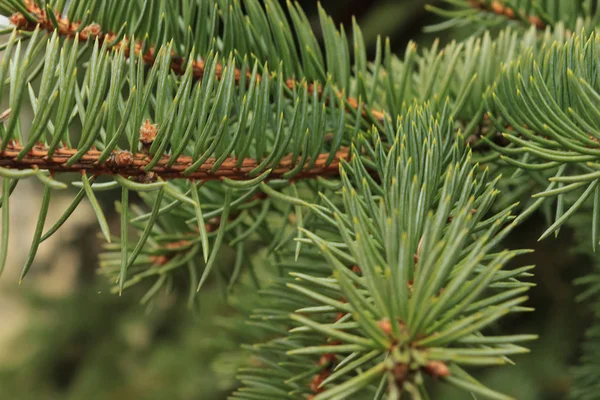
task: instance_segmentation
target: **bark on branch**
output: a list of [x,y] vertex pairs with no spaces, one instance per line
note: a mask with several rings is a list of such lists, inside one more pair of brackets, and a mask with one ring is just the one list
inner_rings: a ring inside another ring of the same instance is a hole
[[[58,23],[58,32],[61,36],[70,37],[78,37],[80,41],[97,40],[101,46],[106,41],[114,48],[125,46],[126,53],[130,49],[127,38],[119,41],[115,33],[104,33],[98,24],[91,24],[81,29],[79,22],[72,22],[56,14],[55,18]],[[13,14],[10,19],[11,23],[20,30],[32,31],[39,25],[42,29],[53,32],[56,28],[44,10],[40,9],[33,1],[26,1],[27,10],[38,22],[33,23],[20,13]],[[185,70],[186,60],[173,52],[171,68],[176,74],[182,74]],[[364,105],[362,113],[364,117],[371,118],[380,122],[384,120],[385,116],[384,112],[373,109],[368,110],[368,106]],[[198,80],[203,78],[206,66],[204,60],[195,60],[193,64],[193,77]],[[155,62],[156,48],[151,47],[141,56],[146,63],[151,65]],[[346,96],[345,100],[350,108],[358,111],[359,101],[355,98]],[[320,85],[308,84],[309,95],[317,91],[319,96],[323,96],[323,89]],[[286,79],[286,85],[290,90],[301,86],[300,82],[293,79]],[[235,81],[239,83],[243,72],[250,78],[250,72],[236,69],[235,76]],[[223,66],[219,64],[216,68],[216,74],[218,79],[222,77]],[[136,56],[142,52],[142,43],[138,41],[135,45]],[[338,92],[338,97],[342,98],[344,93]]]
[[[206,181],[227,178],[235,180],[249,180],[257,176],[249,173],[261,163],[257,160],[249,158],[243,159],[240,164],[238,158],[227,158],[218,168],[214,169],[216,158],[209,158],[195,171],[188,174],[183,172],[195,162],[190,156],[181,156],[170,166],[171,156],[162,156],[155,166],[148,171],[144,170],[152,160],[152,156],[144,153],[133,154],[127,151],[114,151],[111,157],[103,163],[97,163],[102,152],[95,150],[91,150],[84,154],[79,161],[70,166],[65,163],[76,153],[77,149],[62,148],[56,150],[54,154],[49,158],[47,148],[37,146],[19,160],[18,155],[22,148],[19,144],[9,144],[6,149],[0,153],[0,167],[20,170],[37,168],[50,171],[50,173],[77,172],[84,170],[90,175],[98,176],[103,175],[118,175],[135,178],[142,182],[154,181],[159,177],[165,180],[170,179],[189,179]],[[303,169],[297,174],[289,179],[295,180],[338,175],[341,160],[348,160],[351,154],[349,148],[342,148],[335,153],[331,163],[326,163],[330,153],[320,154],[310,168],[311,161],[307,160]],[[291,154],[281,160],[277,165],[271,166],[272,171],[267,179],[274,179],[283,178],[285,174],[295,168],[299,160],[294,160]]]

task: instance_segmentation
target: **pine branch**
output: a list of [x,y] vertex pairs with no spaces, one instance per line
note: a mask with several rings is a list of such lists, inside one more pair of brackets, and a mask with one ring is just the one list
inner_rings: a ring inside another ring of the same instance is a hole
[[[249,173],[261,164],[257,160],[248,158],[241,161],[236,158],[227,158],[217,169],[213,169],[217,158],[210,158],[192,173],[184,172],[193,165],[194,161],[190,156],[180,156],[174,163],[170,163],[170,157],[165,155],[153,167],[146,169],[153,157],[145,153],[132,154],[128,151],[114,151],[107,161],[97,163],[102,153],[97,150],[90,150],[75,163],[71,165],[66,164],[69,159],[77,153],[77,149],[58,148],[52,156],[48,156],[48,150],[40,146],[34,148],[23,157],[18,156],[23,147],[13,143],[8,145],[6,149],[0,153],[0,166],[10,169],[19,170],[33,169],[37,168],[50,171],[49,173],[86,171],[90,176],[117,175],[136,178],[143,182],[151,182],[160,178],[165,180],[170,179],[183,179],[209,181],[227,178],[234,180],[250,180],[257,177]],[[327,163],[330,153],[320,154],[311,167],[294,176],[293,180],[338,175],[340,161],[349,159],[350,153],[348,148],[342,148],[336,152],[331,163]],[[297,166],[297,162],[289,155],[281,160],[268,175],[268,179],[274,179],[281,178]],[[306,160],[305,165],[311,164],[311,160]]]
[[[31,36],[12,33],[6,45],[5,60],[17,64],[10,71],[0,69],[0,74],[9,75],[10,92],[21,93],[29,87],[29,100],[35,114],[30,132],[22,132],[18,111],[24,96],[11,97],[3,133],[0,151],[6,150],[4,161],[19,169],[44,168],[53,173],[83,171],[80,192],[59,222],[49,230],[50,235],[60,227],[85,196],[94,201],[94,190],[114,189],[124,185],[133,191],[164,190],[171,203],[150,197],[143,200],[161,215],[183,203],[188,207],[176,210],[183,215],[183,226],[194,225],[201,220],[206,204],[215,204],[215,197],[208,192],[198,200],[193,198],[197,189],[192,181],[215,181],[210,190],[219,190],[218,180],[224,178],[242,180],[238,187],[254,190],[263,179],[283,178],[289,181],[312,177],[337,175],[340,156],[347,156],[347,147],[372,134],[369,123],[358,112],[348,113],[348,100],[339,98],[337,79],[324,80],[324,96],[320,96],[303,80],[300,88],[288,91],[284,71],[289,70],[281,59],[276,74],[262,64],[265,59],[271,66],[276,58],[255,58],[251,80],[238,71],[248,70],[248,60],[232,53],[227,62],[213,52],[221,49],[211,48],[202,55],[211,77],[194,83],[195,63],[188,63],[184,75],[173,74],[172,61],[179,54],[192,54],[174,42],[162,46],[149,70],[141,48],[149,42],[109,48],[107,39],[87,53],[78,40],[60,41],[57,29],[45,46],[45,61],[35,70],[36,53],[42,52],[44,37],[37,28]],[[483,93],[501,71],[501,65],[512,60],[524,49],[537,46],[536,30],[530,30],[523,38],[509,28],[493,40],[487,35],[439,49],[437,44],[419,56],[414,45],[409,45],[403,61],[393,55],[386,44],[385,56],[368,67],[366,58],[355,61],[356,77],[351,79],[362,99],[369,99],[392,116],[406,115],[408,105],[432,101],[431,110],[448,112],[452,121],[460,121],[468,138],[481,123]],[[401,126],[397,117],[375,125],[384,144],[380,151],[387,152]],[[159,178],[172,180],[166,185],[139,186],[120,179],[90,187],[91,179],[103,174],[131,176],[145,184]],[[35,174],[46,184],[67,186],[48,178],[40,171],[17,172],[2,168],[1,173],[10,180],[9,195],[18,179]],[[361,148],[366,173],[373,182],[381,182],[373,168],[379,155],[367,144]],[[76,79],[75,67],[81,55],[90,55],[82,82]],[[347,41],[341,34],[337,46],[325,50],[329,57],[335,56]],[[106,238],[110,238],[102,210],[96,206],[95,211]],[[354,48],[365,50],[359,28],[355,27]],[[139,124],[155,127],[153,140],[149,142]],[[82,125],[81,134],[71,135],[68,128],[78,120]],[[29,41],[25,57],[18,57],[16,49],[25,41]],[[40,75],[42,84],[37,94],[30,83]],[[317,66],[323,71],[329,71],[330,61]],[[338,66],[337,71],[343,74],[352,67]],[[457,137],[453,129],[446,133],[448,138]],[[263,220],[268,212],[252,215]],[[250,223],[247,227],[253,230],[262,225]],[[547,33],[543,39],[550,42],[553,34]],[[317,80],[318,73],[304,77]],[[125,247],[127,241],[123,240],[118,253]],[[208,245],[202,251],[206,261]],[[75,28],[68,26],[68,32],[77,32]],[[76,8],[85,10],[86,2]]]
[[[251,348],[260,365],[244,371],[240,379],[245,386],[233,396],[237,399],[258,398],[266,390],[281,393],[281,398],[305,397],[316,400],[343,398],[380,398],[374,392],[398,398],[420,392],[423,398],[427,397],[423,381],[425,375],[447,382],[483,398],[506,399],[510,398],[481,385],[460,367],[505,364],[508,357],[529,351],[517,343],[533,339],[531,335],[489,336],[485,333],[491,323],[506,314],[526,310],[522,307],[529,284],[522,281],[531,267],[509,270],[503,268],[511,259],[528,251],[495,251],[499,243],[512,229],[510,210],[504,210],[494,215],[487,214],[498,192],[487,177],[488,172],[469,166],[470,152],[450,138],[451,126],[447,114],[431,120],[431,109],[416,107],[404,116],[404,129],[392,148],[384,153],[376,133],[371,144],[382,158],[376,167],[381,183],[370,182],[357,157],[342,165],[341,199],[322,194],[322,206],[315,204],[310,209],[320,211],[310,222],[304,221],[300,230],[304,237],[292,237],[273,258],[281,270],[292,270],[262,292],[267,305],[257,308],[250,318],[259,326],[277,336]],[[421,150],[423,155],[419,162],[412,162],[412,157]],[[294,262],[298,244],[303,245],[299,258]]]
[[[375,398],[427,397],[424,375],[443,380],[477,396],[500,399],[508,398],[476,382],[461,367],[503,365],[510,356],[529,351],[517,343],[533,339],[534,335],[488,336],[488,328],[506,314],[524,311],[530,266],[514,269],[504,266],[527,250],[501,250],[501,242],[532,208],[514,219],[515,204],[498,205],[499,189],[518,178],[524,165],[555,171],[561,162],[580,163],[597,156],[596,135],[585,138],[598,119],[592,103],[598,94],[580,83],[576,93],[526,83],[566,71],[558,61],[592,58],[591,50],[579,49],[581,57],[552,57],[567,28],[554,29],[557,18],[532,1],[448,0],[456,9],[445,11],[457,24],[479,19],[489,26],[516,20],[527,22],[492,39],[490,33],[439,49],[437,43],[419,53],[411,43],[402,60],[392,54],[390,42],[378,43],[376,60],[369,62],[360,29],[354,25],[351,39],[320,9],[323,45],[314,36],[310,21],[292,1],[286,11],[275,0],[144,2],[0,0],[0,10],[14,25],[0,68],[0,81],[11,88],[8,108],[0,121],[0,168],[3,214],[8,215],[9,196],[19,180],[35,174],[46,186],[32,245],[22,276],[28,272],[39,246],[67,220],[83,198],[88,198],[107,243],[101,259],[101,273],[117,284],[118,293],[138,283],[155,280],[142,301],[150,301],[161,289],[179,287],[186,272],[190,302],[210,277],[235,283],[243,267],[257,258],[279,273],[261,294],[271,304],[256,310],[251,322],[270,333],[269,341],[252,347],[262,364],[237,376],[245,386],[235,396],[240,399],[313,397],[319,400],[375,394]],[[45,227],[52,189],[67,187],[45,175],[80,171],[79,193],[52,227]],[[491,168],[476,167],[464,136],[515,157],[509,178],[494,177],[508,162],[495,153],[485,155]],[[120,239],[113,236],[95,192],[120,189]],[[586,115],[560,115],[565,93],[580,95],[568,109],[590,109]],[[599,193],[600,173],[578,177],[584,184],[593,179],[581,201]],[[22,130],[20,110],[28,95],[33,112],[31,128]],[[222,248],[235,249],[235,266],[224,270]],[[527,57],[558,69],[540,73]],[[572,29],[576,7],[572,5],[568,29]],[[113,179],[95,183],[100,175],[113,175]],[[134,203],[136,192],[148,207]],[[543,182],[548,172],[532,175]],[[535,165],[544,155],[551,161]],[[568,70],[585,70],[575,63]]]
[[547,2],[542,2],[534,0],[441,0],[448,6],[444,8],[431,5],[425,6],[431,11],[448,20],[427,28],[428,31],[436,31],[465,25],[491,27],[504,25],[510,22],[525,26],[532,26],[539,31],[545,31],[549,28],[554,29],[562,25],[566,28],[564,32],[567,36],[584,28],[589,32],[597,26],[599,17],[594,1],[582,0]]
[[547,25],[539,16],[531,14],[526,16],[522,15],[519,11],[501,1],[495,0],[491,1],[491,2],[483,0],[469,0],[470,6],[476,9],[493,13],[499,16],[502,16],[510,20],[527,21],[533,25],[539,30],[544,30]]
[[[596,105],[600,90],[595,78],[595,69],[599,58],[592,49],[600,43],[600,37],[594,33],[590,35],[573,35],[564,44],[548,46],[538,53],[528,51],[521,55],[519,61],[507,66],[499,76],[496,83],[489,88],[484,100],[488,105],[488,115],[510,146],[500,147],[488,140],[488,144],[502,155],[503,161],[520,169],[543,173],[542,178],[543,190],[533,196],[539,205],[547,199],[557,199],[556,212],[552,225],[542,234],[541,239],[558,233],[564,223],[588,204],[592,205],[594,214],[598,213],[600,209],[598,198],[600,179],[600,134]],[[596,246],[600,228],[594,219],[592,226],[592,243]],[[510,130],[500,125],[497,115],[512,126]],[[574,59],[580,60],[576,65]]]
[[[125,51],[126,56],[130,56],[129,45],[127,36],[120,41],[118,35],[112,32],[104,33],[100,25],[93,23],[82,27],[81,23],[71,21],[58,15],[50,17],[47,12],[41,9],[32,0],[26,0],[25,3],[29,16],[19,12],[13,14],[10,18],[10,22],[20,30],[31,32],[35,30],[37,26],[49,32],[57,31],[59,35],[71,38],[78,37],[80,41],[96,40],[100,47],[107,41],[109,48],[118,49],[122,47]],[[372,118],[379,122],[383,122],[385,118],[385,112],[374,109],[369,110],[366,106],[360,107],[358,99],[351,97],[344,98],[342,91],[336,94],[340,99],[344,99],[348,107],[354,110],[362,109],[362,116]],[[171,70],[179,75],[183,75],[186,69],[187,61],[173,51],[171,58]],[[202,60],[194,60],[192,67],[193,71],[192,75],[195,80],[202,80],[206,72],[206,63]],[[152,66],[156,60],[156,51],[155,47],[149,47],[142,55],[143,61]],[[325,94],[322,85],[308,84],[308,93],[312,94],[316,91],[320,98]],[[248,78],[252,77],[251,71],[242,72],[239,68],[235,70],[235,82],[239,84],[243,73]],[[286,79],[285,84],[291,91],[303,84],[293,79]],[[142,54],[145,44],[141,41],[137,41],[135,45],[135,56]],[[217,64],[215,71],[217,79],[221,80],[224,68],[223,64]],[[261,77],[257,75],[257,81],[260,82]],[[30,19],[35,18],[35,23]]]

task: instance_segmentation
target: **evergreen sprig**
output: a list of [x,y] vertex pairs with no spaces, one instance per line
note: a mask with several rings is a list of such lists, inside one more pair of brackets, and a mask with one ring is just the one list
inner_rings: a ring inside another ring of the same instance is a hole
[[[305,246],[297,262],[293,262],[296,245],[292,242],[280,250],[280,267],[294,271],[263,293],[272,300],[268,306],[257,310],[251,319],[278,333],[275,338],[252,349],[266,370],[246,370],[239,377],[246,385],[234,398],[294,398],[299,395],[314,395],[314,399],[353,398],[412,395],[425,397],[424,376],[429,375],[486,398],[507,399],[472,379],[462,367],[503,364],[509,362],[508,356],[528,351],[516,343],[534,338],[530,335],[495,336],[482,333],[490,324],[508,313],[528,310],[520,306],[527,298],[523,295],[531,284],[521,281],[532,267],[503,271],[506,262],[525,251],[497,251],[497,246],[512,228],[510,209],[490,215],[490,208],[498,192],[487,176],[490,171],[469,165],[470,152],[452,139],[452,127],[447,111],[434,118],[430,108],[415,105],[402,114],[406,123],[397,131],[393,146],[386,152],[377,133],[361,143],[381,155],[375,168],[381,181],[373,182],[357,157],[342,166],[341,200],[335,203],[322,194],[311,223],[306,222],[301,232],[306,236],[295,241]],[[297,204],[296,198],[281,196],[281,200]]]
[[[160,291],[187,286],[189,306],[197,304],[197,292],[213,278],[226,294],[246,271],[262,293],[249,322],[265,339],[248,347],[259,365],[238,374],[243,386],[232,397],[242,399],[428,398],[430,378],[441,380],[476,396],[495,399],[509,398],[479,383],[469,372],[478,367],[513,363],[510,356],[529,351],[520,345],[536,336],[521,334],[495,335],[491,328],[507,314],[531,311],[525,304],[532,266],[507,268],[507,263],[527,251],[504,249],[503,240],[536,209],[555,212],[544,238],[592,205],[594,246],[598,241],[599,200],[597,86],[597,2],[448,0],[451,9],[433,9],[448,19],[437,29],[477,23],[483,28],[502,27],[440,48],[438,41],[424,50],[409,42],[403,57],[394,56],[389,40],[377,40],[374,59],[369,61],[361,30],[355,22],[349,35],[319,8],[323,46],[299,5],[288,1],[285,7],[272,0],[164,1],[71,0],[0,0],[0,11],[11,23],[1,31],[4,55],[0,67],[0,103],[8,105],[0,113],[0,160],[2,224],[0,272],[7,258],[11,195],[20,180],[35,176],[44,187],[34,238],[20,279],[29,272],[39,247],[67,221],[82,200],[88,198],[106,242],[100,270],[119,293],[137,284],[147,284],[142,303],[152,302]],[[54,191],[65,189],[68,172],[80,174],[72,185],[79,190],[61,216],[48,227],[46,219]],[[119,190],[120,235],[113,235],[97,192]],[[264,282],[251,268],[254,259],[273,268],[274,283]],[[227,247],[236,255],[232,267],[224,256]],[[31,124],[26,124],[24,113],[31,108]]]
[[[496,83],[490,88],[486,98],[489,103],[489,118],[499,125],[493,114],[500,115],[510,128],[499,127],[511,145],[503,148],[489,144],[502,154],[502,160],[523,169],[542,172],[544,180],[548,181],[544,190],[533,196],[542,199],[556,199],[557,206],[554,222],[543,234],[542,239],[557,230],[589,200],[593,200],[593,214],[598,216],[598,173],[595,168],[598,156],[598,143],[600,134],[597,130],[598,120],[593,104],[599,98],[595,73],[596,67],[596,48],[599,43],[596,34],[583,34],[570,37],[562,46],[556,42],[544,47],[536,54],[528,52],[506,67]],[[594,217],[592,233],[592,241],[595,247],[598,240],[598,226]]]
[[[173,74],[173,42],[158,49],[150,70],[144,69],[147,63],[135,40],[116,47],[97,36],[80,45],[80,35],[61,43],[59,30],[54,31],[45,44],[40,28],[22,37],[23,30],[15,29],[6,43],[3,76],[10,72],[8,82],[12,95],[2,134],[2,154],[3,176],[10,180],[8,192],[12,192],[19,179],[35,174],[53,190],[67,187],[39,171],[46,170],[52,173],[82,171],[83,187],[67,211],[48,232],[53,232],[65,221],[85,195],[95,204],[94,190],[122,189],[143,192],[165,189],[165,200],[183,202],[194,208],[195,226],[204,219],[201,204],[211,201],[198,195],[194,181],[224,180],[226,184],[238,189],[250,189],[266,179],[337,175],[339,161],[349,153],[342,147],[366,122],[361,112],[347,113],[345,104],[330,80],[317,91],[304,81],[289,89],[282,64],[274,74],[255,60],[251,69],[245,57],[241,69],[253,71],[241,77],[232,52],[227,59],[211,53],[203,56],[207,79],[196,81],[194,56],[190,56],[183,75]],[[23,133],[19,119],[26,87],[35,116],[29,133]],[[50,235],[42,235],[45,216],[42,212],[28,263],[22,275],[28,270],[39,243]],[[210,260],[206,227],[200,226],[204,261]],[[106,238],[111,241],[100,206],[94,207]],[[78,61],[89,56],[83,77],[76,76]],[[104,174],[113,176],[113,181],[91,184],[87,175],[93,180]],[[120,281],[121,289],[125,283],[126,265],[132,264],[124,257]],[[70,135],[69,128],[78,123],[82,126],[80,135]],[[31,83],[40,73],[42,82],[36,94]],[[182,187],[164,180],[177,178],[188,181]],[[28,41],[26,53],[21,57],[20,46]],[[41,210],[47,209],[51,191],[49,191]],[[32,3],[25,2],[18,10],[35,7]],[[45,55],[33,69],[34,62],[45,49]],[[121,247],[128,248],[127,236],[121,239]],[[123,203],[120,208],[125,212],[129,206]],[[160,200],[153,206],[162,208]]]
[[597,2],[593,0],[575,0],[571,1],[551,0],[538,1],[534,0],[444,0],[448,8],[437,7],[430,5],[426,6],[432,11],[448,20],[428,28],[433,31],[471,24],[476,24],[481,27],[492,28],[509,23],[520,25],[532,25],[541,30],[563,23],[570,29],[580,30],[583,26],[590,28],[597,26],[600,15],[597,8]]

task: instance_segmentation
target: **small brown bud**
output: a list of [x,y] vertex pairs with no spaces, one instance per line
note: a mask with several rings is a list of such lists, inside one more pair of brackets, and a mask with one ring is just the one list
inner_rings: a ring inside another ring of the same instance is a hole
[[427,372],[432,376],[436,378],[443,377],[447,377],[451,375],[451,373],[447,365],[444,363],[440,361],[431,361],[427,364],[426,368]]
[[149,258],[151,262],[155,265],[165,265],[169,260],[169,258],[168,257],[164,255],[159,255],[161,256],[150,256]]
[[388,336],[392,334],[392,326],[390,320],[387,318],[385,318],[377,322],[378,327]]
[[155,139],[157,132],[158,127],[156,124],[152,124],[148,118],[140,128],[140,134],[139,141],[144,145],[149,145],[153,143]]
[[80,33],[80,37],[82,40],[86,40],[90,38],[95,38],[100,36],[102,32],[101,27],[99,24],[93,23],[83,28]]
[[26,28],[29,24],[29,22],[22,13],[15,13],[9,18],[9,22],[13,25],[20,28]]
[[508,7],[506,7],[504,11],[504,15],[510,19],[514,19],[515,17],[515,13],[513,9]]
[[503,14],[505,9],[504,5],[501,3],[497,1],[493,1],[491,5],[492,10],[497,14]]
[[131,152],[127,151],[121,151],[113,155],[113,162],[115,166],[120,167],[127,167],[132,165],[134,160],[133,154]]
[[531,24],[536,26],[539,29],[544,29],[545,25],[541,19],[538,17],[533,15],[528,17],[528,19]]

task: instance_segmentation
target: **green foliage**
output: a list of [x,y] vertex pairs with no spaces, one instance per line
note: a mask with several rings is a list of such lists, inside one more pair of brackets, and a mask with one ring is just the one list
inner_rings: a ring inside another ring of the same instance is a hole
[[598,305],[600,289],[598,269],[596,268],[592,273],[577,279],[575,283],[583,287],[583,290],[578,297],[579,302],[591,302],[594,304],[592,310],[594,314],[594,321],[592,325],[586,332],[585,342],[582,347],[583,354],[579,365],[573,369],[572,374],[574,382],[571,393],[571,398],[576,399],[593,399],[598,390],[598,382],[597,378],[600,370],[600,364],[598,363],[600,336],[598,319],[600,315]]
[[517,61],[508,65],[486,95],[486,99],[490,103],[488,115],[497,124],[494,114],[501,115],[504,121],[513,128],[503,136],[511,142],[511,146],[500,148],[491,143],[503,155],[501,159],[520,168],[537,171],[540,177],[549,181],[545,190],[533,196],[539,198],[556,198],[557,207],[553,224],[543,234],[542,239],[555,231],[591,199],[593,204],[592,243],[596,246],[598,234],[597,217],[599,211],[597,170],[598,148],[598,116],[593,105],[598,98],[596,78],[596,50],[598,40],[595,34],[589,35],[573,35],[562,46],[555,42],[541,50],[538,54],[526,53]]
[[580,30],[583,25],[590,28],[597,26],[600,14],[595,0],[575,0],[571,1],[553,0],[501,0],[442,0],[449,7],[445,8],[428,6],[429,9],[448,19],[436,26],[429,27],[432,31],[471,24],[475,24],[480,27],[489,29],[509,23],[535,25],[539,28],[563,23],[570,29]]
[[[260,299],[249,299],[244,309],[251,308],[247,348],[255,365],[239,370],[240,388],[232,396],[239,399],[427,398],[438,379],[478,398],[510,398],[480,383],[472,374],[480,367],[514,363],[509,357],[529,351],[521,344],[536,337],[519,331],[497,336],[492,330],[506,315],[533,311],[525,304],[533,267],[512,259],[529,251],[506,249],[505,238],[534,212],[542,210],[550,222],[543,239],[585,213],[592,213],[592,243],[597,246],[600,203],[598,84],[597,2],[447,1],[451,10],[433,9],[449,19],[433,29],[473,25],[481,29],[464,41],[420,50],[410,41],[402,58],[393,54],[389,40],[377,40],[372,62],[357,23],[348,34],[318,7],[322,44],[299,4],[288,2],[285,7],[272,0],[88,1],[1,0],[0,11],[12,21],[3,31],[0,102],[7,105],[0,116],[0,175],[2,179],[2,232],[0,267],[2,271],[8,248],[10,195],[20,180],[35,176],[45,187],[31,247],[20,278],[32,268],[38,248],[67,221],[84,198],[88,199],[106,243],[100,270],[120,293],[143,287],[142,303],[155,306],[164,292],[185,292],[190,309],[202,301],[198,291],[214,282],[228,302],[243,276],[261,291]],[[573,396],[584,399],[590,393],[597,345],[593,328]],[[80,173],[70,207],[55,222],[46,221],[53,193],[67,188],[68,172]],[[106,190],[119,192],[120,236],[115,236],[98,195]],[[225,257],[227,248],[235,254],[233,262]],[[30,108],[30,125],[22,114]],[[581,282],[597,282],[594,274]]]
[[597,321],[586,333],[586,342],[582,345],[582,350],[584,354],[581,361],[581,365],[575,368],[572,372],[574,381],[571,393],[571,398],[576,399],[593,399],[598,391],[598,382],[597,378],[600,370],[600,365],[598,364],[599,352],[598,343],[600,340]]
[[[258,321],[276,321],[278,329],[285,334],[253,349],[268,371],[245,371],[240,378],[248,387],[237,392],[236,398],[244,399],[277,395],[286,398],[323,391],[315,399],[383,396],[389,381],[388,395],[393,397],[402,393],[425,393],[423,372],[440,362],[449,364],[451,376],[440,375],[449,383],[489,398],[507,398],[484,387],[462,370],[461,366],[505,364],[508,356],[528,351],[515,343],[533,339],[531,335],[487,336],[480,332],[506,313],[528,310],[522,307],[529,284],[518,280],[529,275],[530,266],[511,271],[501,270],[506,263],[523,251],[493,251],[497,244],[511,230],[509,210],[485,218],[498,192],[487,178],[488,171],[469,165],[470,154],[452,140],[452,130],[446,111],[434,120],[429,109],[417,105],[402,114],[406,123],[399,129],[392,147],[385,153],[378,134],[363,144],[376,154],[381,154],[375,169],[381,181],[372,181],[357,158],[343,167],[340,205],[327,200],[334,196],[322,195],[323,206],[311,207],[314,224],[304,223],[305,238],[296,240],[309,246],[294,263],[295,245],[282,248],[280,266],[296,270],[264,294],[273,299],[269,306],[258,310],[252,318]],[[309,384],[314,375],[326,372],[318,387]],[[324,355],[329,357],[326,363],[318,361]],[[361,267],[357,275],[351,266]]]

